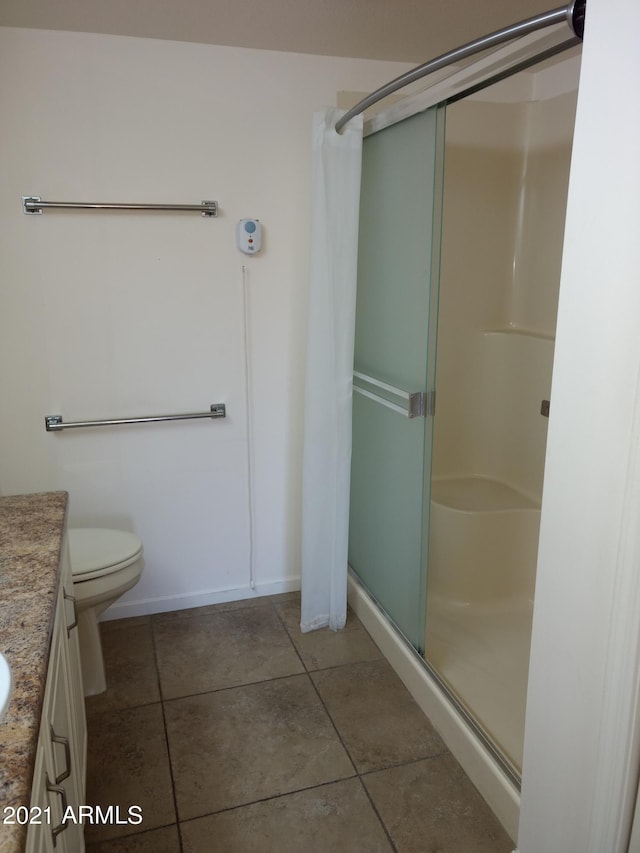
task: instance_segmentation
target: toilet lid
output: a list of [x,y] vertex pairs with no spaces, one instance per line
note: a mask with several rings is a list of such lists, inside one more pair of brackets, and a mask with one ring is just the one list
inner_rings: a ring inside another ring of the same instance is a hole
[[71,568],[74,577],[103,574],[124,568],[140,558],[143,548],[141,540],[133,533],[126,531],[101,528],[70,528],[68,532]]

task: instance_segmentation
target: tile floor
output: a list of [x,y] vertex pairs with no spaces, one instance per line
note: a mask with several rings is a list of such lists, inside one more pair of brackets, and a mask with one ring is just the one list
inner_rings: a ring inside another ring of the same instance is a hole
[[120,806],[120,818],[125,819],[132,804],[142,807],[142,824],[86,825],[87,853],[348,853],[511,853],[514,846],[356,617],[351,612],[344,632],[326,630],[303,635],[299,631],[299,594],[287,595],[104,623],[102,632],[109,687],[105,694],[87,699],[89,738],[87,801],[93,805]]

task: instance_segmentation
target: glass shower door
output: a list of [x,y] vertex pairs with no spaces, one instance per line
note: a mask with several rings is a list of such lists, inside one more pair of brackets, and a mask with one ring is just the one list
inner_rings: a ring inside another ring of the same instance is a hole
[[434,390],[444,133],[444,108],[435,107],[367,137],[364,142],[360,218],[354,370],[353,424],[349,548],[349,562],[358,579],[415,648],[424,652],[431,456]]

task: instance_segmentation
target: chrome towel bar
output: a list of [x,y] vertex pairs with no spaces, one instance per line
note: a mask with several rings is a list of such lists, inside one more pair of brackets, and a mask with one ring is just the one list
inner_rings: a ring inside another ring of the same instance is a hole
[[150,423],[181,420],[208,418],[214,419],[226,417],[226,404],[212,404],[209,411],[177,414],[162,415],[115,419],[83,421],[64,423],[61,415],[50,415],[45,417],[45,427],[47,432],[73,428],[96,427],[127,424]]
[[202,201],[200,205],[128,203],[95,203],[73,202],[42,201],[38,196],[23,196],[23,213],[28,214],[42,214],[44,208],[61,209],[123,210],[136,211],[163,211],[200,212],[203,216],[212,217],[218,217],[218,205],[216,201]]

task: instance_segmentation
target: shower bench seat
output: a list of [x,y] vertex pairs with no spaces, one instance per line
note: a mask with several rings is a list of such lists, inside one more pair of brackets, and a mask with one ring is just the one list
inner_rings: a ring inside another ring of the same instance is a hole
[[539,510],[540,506],[536,501],[509,485],[497,480],[480,476],[469,476],[437,479],[432,480],[431,500],[451,509],[469,512],[485,512],[530,509]]
[[480,477],[457,477],[435,480],[432,484],[428,573],[429,595],[459,603],[475,603],[511,599],[533,599],[540,517],[539,503],[501,481]]

